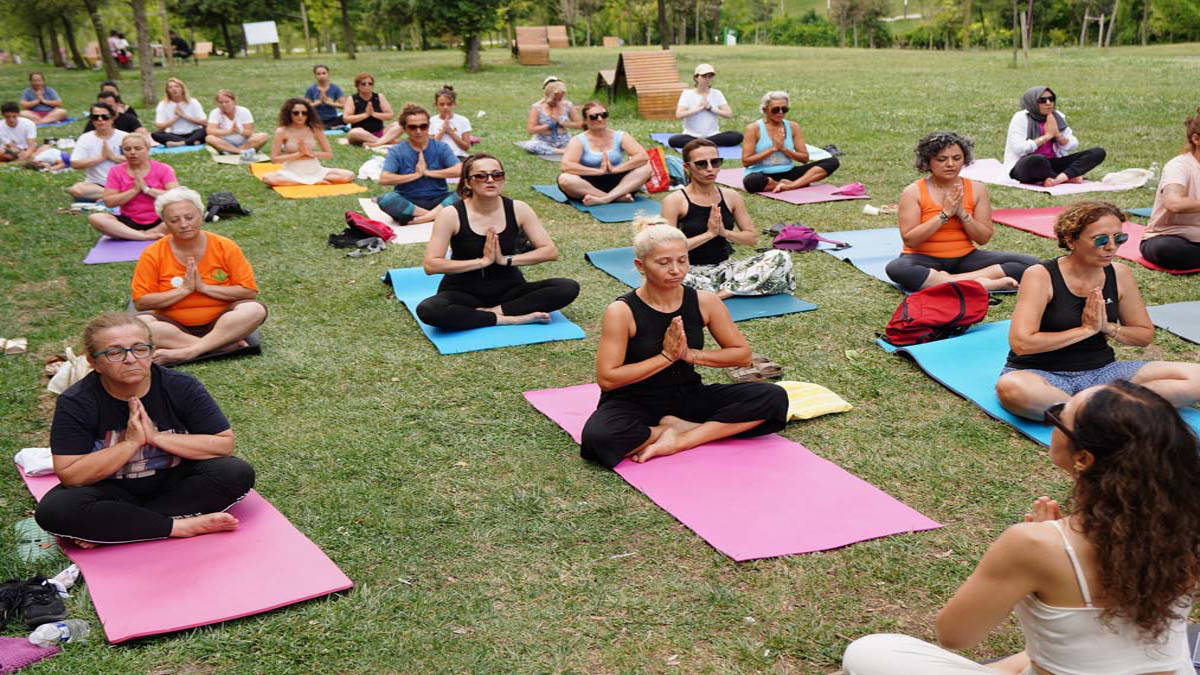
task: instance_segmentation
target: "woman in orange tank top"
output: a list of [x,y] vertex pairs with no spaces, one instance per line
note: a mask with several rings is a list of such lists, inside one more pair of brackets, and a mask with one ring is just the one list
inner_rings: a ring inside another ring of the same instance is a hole
[[969,139],[952,132],[934,132],[921,139],[915,150],[917,170],[930,174],[910,185],[902,193],[899,206],[899,225],[904,246],[900,256],[888,264],[886,271],[890,279],[907,291],[916,291],[944,282],[970,280],[977,281],[989,290],[1015,290],[1025,269],[1040,261],[1035,257],[1017,253],[985,251],[976,248],[990,240],[994,233],[988,192],[983,184],[959,177],[962,168],[971,162],[973,144]]

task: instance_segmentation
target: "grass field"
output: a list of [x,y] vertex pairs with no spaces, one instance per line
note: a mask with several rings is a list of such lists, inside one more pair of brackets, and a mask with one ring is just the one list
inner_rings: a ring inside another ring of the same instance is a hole
[[[351,592],[246,619],[127,646],[75,645],[31,672],[119,673],[746,672],[824,673],[836,668],[848,639],[887,630],[932,637],[932,618],[995,537],[1043,493],[1062,498],[1066,487],[1039,448],[872,344],[901,297],[894,290],[823,253],[795,254],[800,296],[821,306],[817,312],[739,323],[754,347],[783,364],[788,378],[823,383],[855,404],[853,412],[790,425],[783,433],[947,526],[937,531],[881,539],[830,552],[734,564],[612,474],[583,463],[569,437],[523,402],[521,391],[589,382],[601,311],[626,289],[584,262],[584,251],[628,245],[629,225],[602,225],[530,192],[529,184],[552,182],[557,167],[525,156],[510,142],[524,138],[523,119],[547,73],[564,78],[577,105],[587,100],[597,69],[615,66],[615,49],[555,50],[552,67],[518,68],[502,50],[484,53],[485,71],[466,76],[459,52],[366,54],[356,63],[331,60],[335,81],[346,87],[357,70],[371,70],[390,101],[431,104],[434,89],[452,82],[484,145],[507,163],[509,196],[528,200],[547,225],[563,256],[530,272],[530,277],[567,276],[580,280],[584,292],[565,314],[586,329],[588,339],[440,357],[378,280],[386,268],[420,265],[422,246],[402,246],[356,261],[325,245],[354,199],[282,200],[239,168],[215,165],[204,154],[167,156],[185,184],[206,192],[231,189],[255,215],[211,226],[238,241],[251,261],[268,307],[263,356],[191,367],[223,407],[237,432],[238,450],[258,470],[258,490],[331,556],[357,584]],[[975,137],[978,157],[1001,157],[1007,122],[1028,85],[1052,85],[1083,144],[1107,147],[1107,170],[1166,163],[1182,143],[1181,122],[1195,107],[1196,45],[1141,49],[1035,51],[1027,68],[1010,68],[1010,54],[777,48],[677,48],[681,70],[709,60],[741,126],[752,120],[762,92],[782,88],[792,93],[792,114],[813,144],[837,143],[845,152],[839,182],[863,181],[877,204],[893,202],[913,178],[912,146],[928,130],[955,129]],[[0,336],[29,338],[30,354],[0,358],[0,434],[8,451],[46,443],[53,402],[44,389],[41,361],[73,344],[91,315],[126,305],[132,264],[80,265],[96,237],[81,216],[55,215],[76,175],[0,170]],[[283,99],[307,87],[312,60],[210,60],[178,70],[207,111],[216,88],[232,87],[268,131]],[[860,201],[800,207],[747,196],[756,225],[799,220],[824,231],[890,226],[891,219],[862,215]],[[1133,268],[1141,289],[1151,304],[1200,298],[1200,281]],[[47,78],[75,111],[90,101],[102,74],[53,71]],[[28,568],[16,558],[11,527],[0,528],[0,570],[6,577],[57,572],[65,558]],[[0,485],[0,524],[26,517],[34,503],[13,472]],[[1053,242],[999,227],[991,247],[1052,257]],[[1197,348],[1162,332],[1140,358],[1200,359]],[[995,188],[991,198],[997,209],[1066,203],[1039,193]],[[969,655],[982,658],[1019,650],[1020,634],[1011,621]],[[612,125],[642,138],[676,124],[637,120],[625,102],[615,107]],[[26,69],[0,68],[0,89],[13,99],[24,85]],[[336,145],[332,166],[357,168],[369,153]],[[1150,206],[1152,189],[1112,194],[1120,207]],[[85,591],[68,601],[72,614],[98,624]],[[989,318],[1008,318],[1009,298]],[[708,370],[706,381],[725,381],[725,373]],[[153,106],[137,104],[144,121]]]

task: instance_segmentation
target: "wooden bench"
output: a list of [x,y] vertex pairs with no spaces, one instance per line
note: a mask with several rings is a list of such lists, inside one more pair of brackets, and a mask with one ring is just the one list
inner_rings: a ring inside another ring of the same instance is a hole
[[196,42],[193,55],[196,60],[207,58],[213,53],[213,42]]
[[551,49],[565,49],[570,47],[570,43],[565,25],[546,26],[547,32],[548,44]]
[[639,116],[645,119],[675,119],[675,112],[680,94],[688,85],[680,80],[675,54],[668,50],[654,50],[652,51],[623,52],[619,55],[617,69],[610,71],[598,71],[596,90],[606,90],[610,102],[625,92],[636,94]]
[[618,48],[622,46],[622,42],[621,38],[614,36],[604,36],[602,39],[602,46],[606,48]]
[[549,48],[547,30],[545,26],[535,27],[516,27],[517,56],[519,65],[549,65]]

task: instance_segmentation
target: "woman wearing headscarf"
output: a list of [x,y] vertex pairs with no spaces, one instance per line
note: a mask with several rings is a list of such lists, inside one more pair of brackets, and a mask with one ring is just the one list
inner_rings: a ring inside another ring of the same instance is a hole
[[1094,147],[1075,153],[1079,143],[1063,114],[1056,109],[1056,94],[1046,86],[1035,86],[1026,91],[1021,98],[1021,108],[1011,118],[1007,136],[1004,167],[1011,178],[1019,182],[1050,187],[1067,182],[1080,183],[1086,174],[1104,161],[1106,154],[1104,148]]

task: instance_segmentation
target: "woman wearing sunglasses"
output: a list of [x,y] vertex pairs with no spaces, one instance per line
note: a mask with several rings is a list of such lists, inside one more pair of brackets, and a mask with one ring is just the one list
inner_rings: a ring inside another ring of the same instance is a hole
[[743,200],[737,192],[717,185],[716,178],[722,164],[716,145],[708,139],[695,139],[686,144],[682,150],[684,165],[691,181],[681,190],[671,192],[662,202],[662,221],[678,228],[687,236],[690,269],[683,283],[689,287],[714,293],[722,299],[737,295],[751,296],[794,292],[796,285],[790,255],[784,251],[775,249],[744,259],[732,260],[733,243],[753,247],[757,242],[757,235]]
[[91,105],[89,116],[94,125],[93,130],[83,133],[76,141],[71,153],[70,162],[71,167],[85,172],[84,180],[76,183],[69,188],[69,193],[74,199],[92,201],[102,199],[110,170],[115,166],[126,161],[121,152],[121,142],[127,134],[114,128],[115,110],[109,103],[99,101]]
[[[1023,523],[1009,527],[989,548],[974,571],[936,617],[937,646],[902,634],[874,634],[855,641],[845,651],[843,667],[847,675],[1075,674],[1195,675],[1188,648],[1187,623],[1200,574],[1197,532],[1200,527],[1200,451],[1195,436],[1169,401],[1148,388],[1121,380],[1087,389],[1046,412],[1046,422],[1054,425],[1049,452],[1052,463],[1070,477],[1073,512],[1065,516],[1056,501],[1040,496]],[[985,667],[948,650],[974,648],[1011,614],[1015,613],[1024,635],[1026,650]]]
[[1071,205],[1058,218],[1054,227],[1060,247],[1068,250],[1068,254],[1030,267],[1025,272],[1011,320],[1008,361],[995,387],[1005,409],[1026,419],[1041,420],[1046,409],[1086,388],[1123,379],[1145,386],[1179,407],[1200,401],[1200,364],[1159,361],[1117,361],[1112,344],[1143,347],[1153,342],[1154,328],[1131,270],[1113,262],[1117,249],[1129,236],[1122,231],[1123,213],[1108,202],[1086,201]]
[[732,111],[722,92],[710,86],[715,76],[715,69],[709,64],[700,64],[694,70],[693,78],[695,86],[682,92],[678,101],[675,117],[683,120],[683,133],[671,136],[668,140],[668,145],[677,149],[682,148],[694,139],[704,138],[721,147],[735,147],[742,144],[744,134],[734,131],[721,132],[719,128],[719,118],[731,119],[733,115]]
[[1179,155],[1167,162],[1163,169],[1154,206],[1140,245],[1140,251],[1148,260],[1168,270],[1189,270],[1200,269],[1200,107],[1184,124],[1186,144]]
[[234,455],[234,434],[227,418],[200,382],[187,373],[162,367],[152,362],[153,346],[148,326],[128,313],[105,313],[92,320],[84,330],[83,340],[93,371],[58,397],[50,434],[53,463],[60,484],[49,491],[37,506],[36,520],[48,532],[74,540],[81,547],[200,535],[236,529],[238,518],[224,511],[242,499],[255,484],[254,469]]
[[379,145],[384,132],[385,122],[394,118],[394,113],[385,95],[372,91],[375,79],[370,73],[360,73],[354,79],[355,93],[345,100],[342,118],[351,128],[346,136],[350,144],[372,147]]
[[348,170],[322,167],[320,160],[332,158],[332,150],[313,106],[304,98],[295,97],[287,100],[280,109],[277,128],[273,136],[270,154],[272,162],[284,164],[280,169],[262,176],[262,180],[272,186],[327,184],[342,184],[352,182],[356,175]]
[[1100,146],[1077,152],[1078,141],[1062,113],[1056,110],[1056,94],[1046,86],[1035,86],[1026,91],[1020,99],[1022,109],[1014,113],[1008,129],[1004,167],[1012,179],[1022,183],[1041,185],[1051,187],[1065,182],[1082,183],[1084,175],[1102,163],[1107,154]]
[[183,82],[177,78],[171,77],[166,81],[164,98],[157,104],[155,114],[155,130],[151,135],[154,141],[168,146],[199,145],[205,142],[207,118],[199,101],[191,96]]
[[457,201],[457,196],[449,191],[446,179],[460,175],[460,161],[447,143],[433,139],[430,135],[430,116],[425,109],[413,103],[405,105],[399,116],[399,123],[407,135],[407,140],[398,143],[388,150],[379,180],[380,185],[395,185],[394,190],[379,197],[378,206],[400,224],[432,222],[444,205]]
[[583,105],[584,132],[572,138],[563,153],[562,171],[557,180],[558,186],[568,197],[580,200],[586,205],[606,204],[615,201],[633,201],[633,194],[641,189],[652,175],[647,151],[629,134],[608,128],[609,111],[601,104],[593,101]]
[[[518,268],[558,259],[558,251],[533,211],[526,203],[502,196],[505,174],[501,161],[490,155],[481,153],[469,156],[463,163],[457,191],[461,199],[439,213],[424,255],[424,268],[427,274],[444,274],[437,293],[417,305],[416,313],[422,322],[446,330],[461,330],[491,326],[550,322],[550,313],[569,305],[579,294],[579,284],[571,279],[554,278],[528,282]],[[521,234],[529,241],[529,251],[518,248]]]
[[803,187],[832,175],[840,165],[835,156],[811,162],[802,130],[797,123],[785,118],[790,110],[788,93],[781,91],[771,91],[763,96],[761,102],[762,119],[748,126],[745,131],[742,147],[742,161],[746,168],[743,180],[744,189],[749,192],[779,192]]

